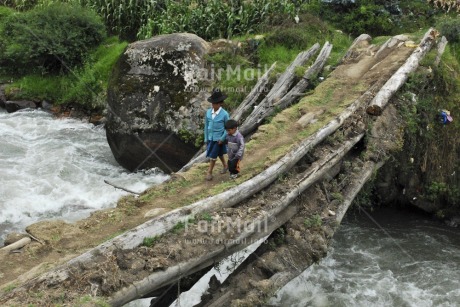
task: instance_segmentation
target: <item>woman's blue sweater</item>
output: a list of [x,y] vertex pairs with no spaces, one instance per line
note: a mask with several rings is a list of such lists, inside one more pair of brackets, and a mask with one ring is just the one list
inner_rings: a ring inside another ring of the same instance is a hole
[[225,122],[229,119],[229,115],[225,109],[221,108],[221,109],[214,119],[212,119],[212,108],[207,110],[205,117],[204,136],[205,142],[210,141],[225,141],[227,133],[224,126]]

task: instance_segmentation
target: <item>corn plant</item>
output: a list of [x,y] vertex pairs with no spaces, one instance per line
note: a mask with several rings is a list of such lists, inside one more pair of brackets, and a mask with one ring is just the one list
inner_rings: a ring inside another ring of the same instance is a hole
[[194,33],[206,39],[221,37],[229,38],[236,35],[255,32],[261,23],[268,22],[276,15],[285,14],[293,17],[296,11],[297,2],[293,0],[255,0],[251,1],[235,0],[210,0],[206,1],[201,0],[69,0],[4,0],[6,5],[21,10],[27,10],[35,6],[46,6],[58,2],[64,2],[80,5],[91,9],[103,18],[109,34],[116,34],[128,40],[143,39],[156,35],[177,32],[187,32]]
[[447,12],[449,12],[453,9],[454,9],[458,12],[460,12],[460,2],[456,0],[427,0],[428,3],[432,3],[434,6]]

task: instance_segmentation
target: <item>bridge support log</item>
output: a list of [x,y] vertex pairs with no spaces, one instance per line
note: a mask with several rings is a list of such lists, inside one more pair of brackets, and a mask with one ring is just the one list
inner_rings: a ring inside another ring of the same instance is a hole
[[4,247],[0,248],[0,257],[4,254],[12,251],[17,250],[22,248],[31,242],[31,238],[27,237],[25,237],[11,244]]
[[[299,53],[296,58],[278,79],[268,94],[253,111],[239,128],[240,132],[245,136],[250,132],[254,131],[265,116],[258,114],[260,113],[275,100],[281,99],[291,86],[295,76],[295,69],[300,66],[304,65],[319,49],[320,45],[316,43],[307,51]],[[236,117],[236,120],[239,120],[245,111],[246,111],[254,104],[258,97],[256,94],[260,94],[260,90],[268,81],[269,74],[271,69],[274,68],[275,62],[270,69],[261,79],[244,101],[242,103],[242,107],[236,109],[234,115],[232,112],[231,118]],[[194,164],[204,162],[206,158],[204,151],[181,168],[180,172],[186,171]],[[253,118],[257,118],[258,122],[252,127]],[[266,80],[264,79],[266,75]]]
[[383,109],[386,105],[391,97],[398,91],[408,78],[410,73],[414,72],[418,68],[420,61],[427,53],[431,48],[435,42],[437,33],[432,27],[426,33],[418,46],[407,60],[385,84],[376,95],[369,105],[366,110],[368,114],[377,116],[382,114]]
[[361,48],[362,45],[367,45],[371,42],[372,38],[370,35],[366,34],[362,34],[356,38],[346,53],[341,60],[340,63],[342,63],[352,58],[356,52],[356,48],[357,49]]
[[[301,81],[285,96],[279,96],[282,92],[286,93],[291,84],[286,82],[289,78],[291,81],[294,76],[293,72],[287,70],[293,70],[298,66],[302,64],[298,60],[301,55],[300,53],[294,62],[290,65],[286,71],[278,80],[267,95],[257,107],[259,110],[254,110],[245,120],[239,130],[245,136],[256,129],[264,119],[272,114],[274,109],[273,102],[279,102],[276,107],[281,110],[292,104],[295,99],[308,87],[310,78],[315,74],[319,73],[324,66],[332,49],[332,45],[327,42],[323,47],[320,53],[312,67],[306,71]],[[255,103],[262,88],[267,84],[269,75],[276,62],[271,67],[258,82],[250,93],[236,110],[230,116],[236,120],[240,120],[245,112]],[[372,38],[367,34],[361,34],[354,42],[348,50],[346,56],[341,60],[343,61],[352,54],[355,48],[363,41],[369,42]],[[205,161],[206,157],[204,152],[200,152],[178,171],[185,172],[195,163],[201,163]],[[308,58],[301,60],[305,62],[320,48],[318,43],[304,53],[303,57],[308,56]],[[271,112],[263,114],[262,110],[268,109],[271,103]]]
[[235,110],[233,111],[231,116],[234,120],[238,121],[242,118],[245,113],[249,111],[252,106],[256,103],[258,98],[259,98],[260,94],[266,90],[266,86],[268,83],[270,75],[273,70],[276,66],[276,61],[264,74],[258,81],[251,91]]
[[289,170],[313,148],[342,126],[345,121],[368,101],[375,89],[370,88],[335,118],[317,132],[305,139],[292,150],[272,165],[254,177],[226,191],[199,201],[187,206],[173,210],[150,220],[127,232],[88,251],[60,266],[25,284],[24,288],[29,288],[37,284],[55,285],[69,278],[71,269],[80,265],[93,262],[94,255],[108,255],[117,249],[131,249],[140,245],[145,237],[159,236],[170,230],[180,222],[185,222],[193,216],[202,212],[214,212],[227,207],[232,207],[255,194],[271,184],[282,174]]
[[443,36],[438,44],[437,50],[437,54],[436,58],[434,62],[434,66],[439,66],[440,61],[443,54],[447,45],[448,41],[446,37],[444,36]]
[[[248,227],[236,237],[228,240],[232,243],[211,247],[201,256],[168,268],[166,271],[156,272],[142,280],[122,289],[113,295],[110,301],[111,306],[121,306],[132,300],[143,296],[159,288],[176,281],[182,277],[192,274],[201,269],[219,261],[251,244],[247,242],[254,242],[269,235],[273,231],[291,219],[298,211],[298,207],[288,207],[293,201],[308,188],[323,178],[335,165],[341,161],[344,157],[353,147],[357,143],[363,138],[364,134],[359,134],[348,141],[344,142],[339,148],[323,157],[311,165],[300,177],[301,178],[293,188],[276,202],[264,206],[270,209],[262,212],[258,218],[252,219],[251,223],[251,227]],[[269,225],[264,225],[267,219],[271,221]]]
[[[279,246],[274,250],[268,249],[264,246],[259,247],[255,252],[253,257],[248,258],[241,266],[243,269],[235,271],[218,289],[211,289],[211,293],[204,296],[203,302],[197,306],[204,307],[220,307],[224,299],[227,306],[254,306],[266,304],[269,299],[274,296],[278,289],[282,287],[309,267],[312,263],[311,258],[294,255],[297,252],[303,253],[305,248],[309,249],[302,240],[290,236],[283,245]],[[383,164],[383,162],[377,163],[370,161],[365,163],[359,172],[354,174],[354,179],[351,184],[346,187],[342,194],[344,197],[343,202],[339,205],[335,219],[338,225],[354,199],[366,182],[370,180],[372,176]],[[252,286],[247,292],[241,291],[241,284],[243,280],[248,281]],[[272,275],[266,279],[257,279],[261,276],[256,272],[266,272],[270,271]],[[289,229],[293,222],[287,222],[285,233],[289,236]],[[315,251],[309,250],[308,253],[313,253],[320,254],[324,251]],[[306,220],[310,216],[305,216]],[[295,251],[298,247],[299,251]]]
[[[240,131],[243,135],[247,135],[257,129],[263,120],[274,113],[276,108],[281,110],[286,108],[288,106],[303,93],[310,83],[310,79],[322,70],[329,56],[333,46],[328,42],[326,42],[313,65],[307,70],[301,80],[288,92],[289,86],[290,86],[295,75],[295,67],[291,65],[286,71],[284,77],[280,79],[267,96],[245,120],[240,129]],[[315,48],[317,45],[319,49],[319,44],[315,44]],[[309,52],[313,53],[312,48]]]

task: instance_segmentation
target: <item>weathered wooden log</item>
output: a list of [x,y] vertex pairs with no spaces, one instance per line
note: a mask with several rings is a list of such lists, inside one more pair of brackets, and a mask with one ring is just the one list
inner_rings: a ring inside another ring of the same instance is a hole
[[374,57],[378,59],[380,59],[386,57],[391,50],[391,49],[397,45],[402,44],[403,42],[408,40],[408,37],[405,35],[396,35],[396,36],[389,38],[379,49],[375,54]]
[[[251,225],[245,228],[238,237],[229,240],[230,243],[223,246],[211,246],[207,249],[205,254],[186,262],[173,267],[169,267],[166,271],[156,272],[142,280],[132,284],[118,291],[112,297],[110,301],[110,305],[115,306],[120,306],[155,290],[165,285],[173,282],[184,276],[191,274],[203,267],[209,265],[209,260],[218,261],[229,255],[228,251],[236,252],[246,247],[249,242],[253,242],[259,239],[267,236],[275,229],[279,227],[295,215],[298,210],[288,210],[288,212],[283,212],[292,202],[299,195],[309,187],[318,181],[351,150],[356,143],[363,138],[364,134],[361,134],[344,143],[338,149],[317,161],[302,174],[302,180],[295,186],[284,196],[272,204],[266,204],[269,210],[263,213],[257,218],[251,220]],[[274,222],[267,225],[267,218]],[[241,242],[246,242],[246,244],[241,244]]]
[[142,193],[136,192],[131,190],[120,186],[110,182],[108,180],[104,180],[104,184],[105,183],[114,187],[115,188],[120,189],[129,193],[137,195],[139,195]]
[[319,49],[320,45],[317,43],[307,51],[301,52],[280,77],[267,95],[245,120],[239,129],[242,134],[245,135],[254,131],[266,116],[265,114],[267,109],[272,109],[274,104],[281,100],[288,91],[294,81],[296,68],[306,63]]
[[343,193],[344,197],[342,204],[338,208],[336,212],[336,221],[340,224],[352,202],[364,185],[367,182],[371,179],[373,174],[384,165],[384,162],[378,162],[378,163],[371,161],[367,161],[364,165],[360,172],[360,176],[359,179],[355,180],[352,185],[348,186]]
[[282,99],[274,105],[274,107],[269,109],[270,111],[264,114],[264,118],[268,117],[274,112],[275,108],[282,110],[286,108],[292,104],[305,91],[310,84],[311,79],[321,72],[331,52],[333,45],[328,42],[326,42],[323,47],[313,65],[307,70],[302,78]]
[[[294,259],[294,257],[288,257],[295,262],[276,262],[276,268],[277,272],[267,280],[263,281],[264,287],[255,288],[247,293],[243,293],[240,291],[235,291],[238,287],[239,281],[248,278],[254,278],[253,282],[257,283],[257,277],[254,273],[254,266],[248,266],[249,268],[237,272],[231,275],[223,293],[215,290],[213,291],[219,295],[199,306],[214,307],[218,307],[222,301],[222,297],[226,297],[226,305],[240,305],[244,306],[254,304],[254,300],[265,301],[276,293],[276,291],[282,287],[311,265],[310,260],[306,257],[302,257]],[[343,201],[339,206],[338,211],[341,213],[336,216],[337,223],[340,224],[345,213],[358,193],[366,182],[369,181],[376,170],[384,164],[382,163],[366,162],[363,166],[356,178],[346,189],[343,193],[344,197]],[[270,259],[270,253],[257,254],[257,262],[263,263],[269,267],[273,258]],[[281,255],[283,252],[270,251]],[[282,246],[276,248],[285,251]]]
[[[225,245],[219,245],[217,250],[205,254],[192,260],[167,269],[152,275],[141,281],[134,283],[130,286],[119,291],[109,299],[110,306],[121,306],[133,300],[149,293],[152,289],[156,289],[175,282],[183,276],[192,274],[206,267],[214,264],[254,243],[261,238],[259,232],[256,232],[251,235],[246,236],[244,240],[238,241],[236,239]],[[276,217],[273,222],[266,227],[266,233],[270,233],[281,226],[287,220],[297,212],[298,208],[293,207],[288,209],[280,215]]]
[[258,81],[251,91],[246,97],[232,113],[230,117],[238,122],[242,117],[257,101],[261,93],[265,90],[265,86],[266,86],[269,80],[270,75],[276,66],[276,61],[264,74]]
[[307,113],[304,115],[298,120],[297,119],[296,125],[302,128],[305,128],[308,124],[312,123],[315,118],[320,115],[324,113],[324,110],[320,110],[316,111]]
[[363,43],[361,42],[366,42],[367,44],[371,42],[372,38],[370,35],[366,34],[361,34],[354,40],[352,44],[349,48],[346,53],[342,58],[340,62],[341,63],[353,57],[356,48],[357,49]]
[[3,247],[0,250],[0,255],[3,253],[5,253],[22,248],[31,242],[31,238],[29,237],[25,237],[13,243]]
[[65,265],[58,268],[53,271],[43,275],[39,280],[55,279],[62,280],[67,278],[68,274],[68,265],[73,265],[83,262],[91,261],[94,254],[107,253],[117,248],[126,249],[133,248],[140,245],[145,237],[151,237],[163,234],[173,228],[177,223],[186,221],[192,216],[205,211],[212,212],[227,207],[231,207],[266,187],[294,165],[312,148],[321,142],[341,126],[366,100],[371,94],[373,90],[369,90],[353,103],[343,112],[321,129],[303,141],[295,148],[271,166],[254,177],[226,191],[199,201],[187,206],[173,210],[162,215],[154,218],[121,235],[98,246],[71,260]]
[[434,66],[437,67],[439,64],[442,56],[445,50],[446,46],[448,42],[445,36],[443,36],[439,42],[437,48],[437,54],[436,58],[434,62]]
[[295,77],[295,72],[296,68],[305,64],[313,55],[317,53],[320,47],[319,43],[315,43],[309,50],[299,53],[295,60],[293,61],[285,71],[278,79],[268,94],[258,106],[258,108],[262,107],[267,104],[269,104],[282,98],[286,94],[290,87]]
[[377,116],[381,114],[383,109],[388,102],[390,97],[405,83],[410,73],[417,69],[420,61],[432,47],[435,41],[435,31],[431,28],[424,36],[421,42],[408,59],[385,84],[376,95],[369,105],[366,110],[368,114]]

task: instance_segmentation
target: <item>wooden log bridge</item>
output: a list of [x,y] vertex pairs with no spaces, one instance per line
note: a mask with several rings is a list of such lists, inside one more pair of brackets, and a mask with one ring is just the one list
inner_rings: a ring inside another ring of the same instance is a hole
[[[295,84],[294,70],[319,50],[319,44],[300,54],[273,86],[257,107],[253,108],[261,91],[253,90],[234,114],[235,118],[242,119],[244,114],[250,113],[244,120],[242,130],[248,135],[247,142],[262,139],[271,124],[263,125],[263,119],[274,114],[275,110],[289,108],[275,116],[273,126],[281,123],[288,125],[274,137],[272,151],[277,151],[277,143],[284,151],[259,172],[248,178],[244,178],[223,192],[197,201],[154,218],[21,285],[0,298],[0,304],[5,304],[29,291],[72,288],[78,290],[81,296],[101,297],[113,306],[121,306],[133,300],[147,296],[156,296],[159,307],[171,303],[179,291],[187,290],[184,279],[191,285],[201,277],[206,269],[261,238],[270,237],[266,240],[274,244],[262,244],[230,277],[223,285],[215,284],[202,299],[201,306],[254,306],[261,305],[281,287],[327,253],[327,247],[332,236],[353,200],[364,185],[385,162],[404,126],[390,100],[407,79],[408,75],[416,70],[421,60],[437,41],[434,29],[429,29],[416,48],[404,46],[407,38],[396,36],[379,48],[370,44],[371,36],[363,35],[356,39],[338,66],[315,90],[319,98],[332,97],[326,105],[313,104],[306,98],[299,100],[308,86],[310,80],[321,72],[332,48],[332,44],[325,43],[316,60],[305,72],[304,76]],[[200,164],[202,158],[198,155],[179,173],[183,174]],[[266,86],[272,66],[255,87]],[[151,238],[154,243],[149,246],[143,244],[145,238]],[[395,142],[383,143],[380,139],[390,139],[389,135],[393,136]],[[286,146],[286,133],[291,143]],[[365,135],[372,135],[364,142]],[[392,124],[387,126],[388,118]]]

